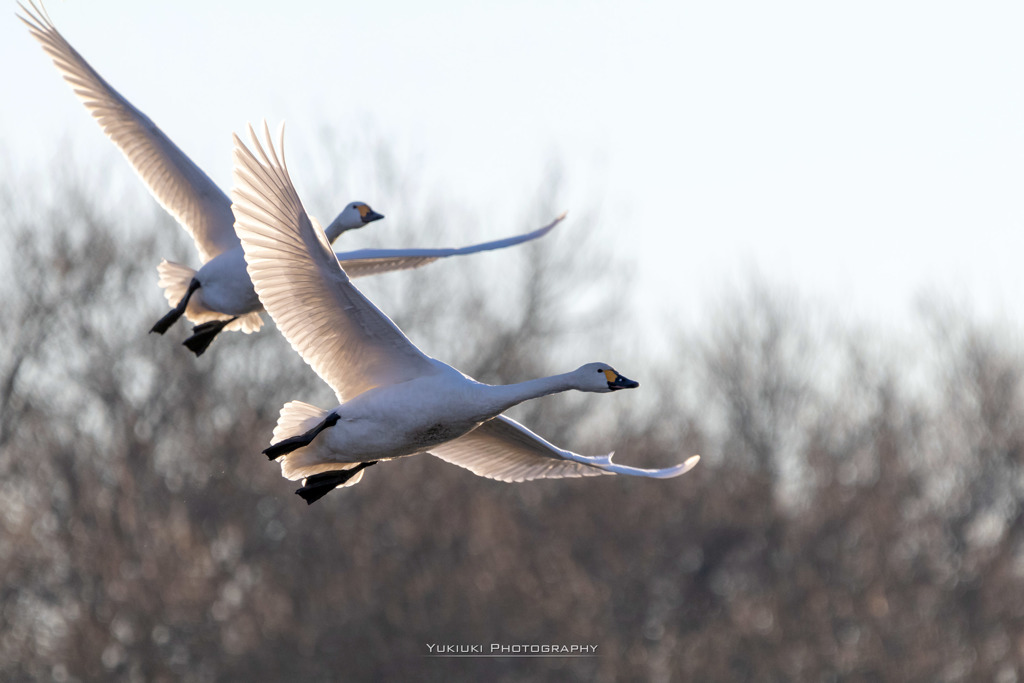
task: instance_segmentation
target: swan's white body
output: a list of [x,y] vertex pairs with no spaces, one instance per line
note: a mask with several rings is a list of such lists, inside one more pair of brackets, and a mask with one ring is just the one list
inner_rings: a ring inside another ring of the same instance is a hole
[[[320,464],[354,463],[398,457],[422,452],[468,432],[500,411],[486,408],[477,401],[482,392],[469,385],[461,393],[442,392],[443,401],[438,402],[438,387],[456,387],[465,381],[464,377],[445,364],[434,361],[434,374],[424,375],[399,384],[382,386],[371,389],[338,406],[334,410],[340,417],[339,425],[326,431],[300,454],[293,453],[285,462],[290,470],[301,466],[302,461]],[[395,415],[402,415],[404,419],[396,420]]]
[[[247,274],[243,251],[241,245],[222,252],[207,262],[191,276],[202,284],[190,299],[185,315],[195,323],[262,312],[262,306]],[[172,291],[171,282],[163,275],[169,270],[163,263],[172,263],[165,260],[158,268],[161,275],[160,282],[170,305],[175,306],[181,298]],[[250,329],[240,326],[244,331],[254,331],[260,327],[262,320],[259,315],[254,315],[255,328]],[[187,287],[189,280],[180,277],[179,282]]]
[[196,303],[210,310],[230,315],[239,315],[262,309],[258,297],[247,274],[243,248],[240,245],[220,254],[206,263],[197,271],[195,277],[203,286],[197,293],[199,299]]
[[[280,448],[282,473],[288,479],[303,479],[354,468],[359,464],[426,452],[481,475],[506,481],[619,473],[661,478],[678,476],[696,465],[698,455],[673,468],[647,470],[612,464],[611,456],[585,457],[556,447],[500,413],[526,400],[572,389],[599,393],[638,386],[603,363],[591,363],[569,373],[503,386],[482,384],[417,349],[393,322],[356,289],[330,249],[326,236],[309,219],[291,182],[283,157],[278,156],[267,132],[266,151],[249,128],[255,154],[235,135],[235,180],[233,212],[253,283],[264,305],[290,343],[337,395],[341,403],[330,412],[296,401],[285,405],[273,436],[272,457]],[[363,475],[361,470],[343,485],[355,484]],[[284,441],[298,442],[281,450]]]
[[[262,306],[246,271],[244,257],[235,231],[231,203],[226,194],[146,116],[108,84],[58,32],[43,9],[30,0],[31,9],[19,3],[25,16],[19,15],[103,129],[130,162],[157,201],[191,234],[203,266],[197,271],[184,265],[164,260],[158,267],[159,282],[172,309],[184,299],[194,278],[200,285],[189,296],[183,315],[195,323],[226,322],[218,331],[254,332],[262,327]],[[558,223],[560,218],[543,228],[510,238],[458,248],[426,249],[375,249],[337,254],[354,277],[420,267],[439,259],[507,247],[541,237]],[[342,233],[383,217],[361,202],[352,202],[325,230],[331,243]],[[178,318],[171,316],[168,325]]]

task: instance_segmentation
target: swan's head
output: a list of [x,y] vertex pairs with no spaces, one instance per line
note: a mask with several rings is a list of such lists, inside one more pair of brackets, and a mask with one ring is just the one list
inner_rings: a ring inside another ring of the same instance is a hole
[[384,218],[384,216],[372,210],[368,204],[356,201],[348,204],[334,220],[326,231],[329,240],[333,242],[342,232],[363,227],[370,223]]
[[376,212],[365,202],[350,202],[343,210],[339,216],[339,220],[349,229],[353,229],[362,227],[374,221],[384,219],[383,215]]
[[640,384],[623,376],[606,363],[591,363],[581,367],[574,373],[579,381],[579,390],[601,393],[605,393],[625,389],[637,388]]

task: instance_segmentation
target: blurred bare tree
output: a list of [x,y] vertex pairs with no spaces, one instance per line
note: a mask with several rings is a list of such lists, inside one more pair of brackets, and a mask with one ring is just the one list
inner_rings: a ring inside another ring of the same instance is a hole
[[[293,398],[328,404],[333,397],[269,324],[259,335],[225,335],[198,361],[172,338],[145,334],[166,306],[154,282],[159,256],[191,260],[185,234],[139,193],[113,196],[103,177],[71,169],[49,174],[44,184],[11,178],[0,189],[0,336],[0,677],[4,680],[649,680],[1018,680],[1024,670],[1024,537],[1020,508],[1024,346],[1009,330],[936,305],[913,343],[838,324],[826,312],[759,280],[721,297],[706,327],[681,331],[673,360],[649,360],[637,397],[549,399],[521,413],[542,435],[587,453],[615,446],[631,461],[661,465],[700,451],[703,464],[682,479],[661,482],[612,477],[509,485],[482,479],[428,457],[407,458],[370,471],[363,483],[307,508],[261,454],[282,403]],[[514,381],[595,360],[576,356],[591,335],[614,347],[603,312],[625,315],[626,277],[607,287],[609,257],[598,247],[593,217],[580,213],[538,244],[359,283],[426,350],[486,381]],[[390,218],[360,238],[381,244],[454,245],[534,228],[559,212],[557,171],[552,171],[523,215],[496,222],[451,209],[387,160],[387,146],[351,150],[336,138],[311,165],[324,184],[308,190],[320,218],[351,197],[331,196],[348,172],[329,157],[357,157],[382,170],[370,200]],[[600,656],[587,659],[427,659],[426,643],[597,644]]]

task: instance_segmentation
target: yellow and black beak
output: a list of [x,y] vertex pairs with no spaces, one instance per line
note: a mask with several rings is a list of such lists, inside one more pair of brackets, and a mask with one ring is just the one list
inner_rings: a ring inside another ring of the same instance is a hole
[[385,216],[374,211],[367,205],[364,204],[357,207],[364,225],[377,220],[383,219]]
[[623,376],[614,371],[609,369],[604,371],[608,382],[608,387],[610,391],[614,391],[624,389],[637,388],[640,384]]

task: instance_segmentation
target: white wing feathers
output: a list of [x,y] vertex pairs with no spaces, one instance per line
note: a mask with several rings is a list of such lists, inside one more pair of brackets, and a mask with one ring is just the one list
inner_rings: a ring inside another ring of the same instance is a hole
[[388,249],[366,249],[336,254],[342,266],[351,279],[388,272],[418,268],[442,258],[465,255],[505,248],[542,237],[548,233],[565,218],[567,214],[563,213],[547,225],[534,231],[516,236],[458,248]]
[[110,86],[58,32],[45,12],[30,0],[31,9],[18,2],[26,17],[19,15],[90,112],[132,165],[157,200],[192,236],[203,262],[227,249],[237,246],[238,240],[234,232],[229,199],[153,122]]
[[514,420],[504,416],[499,416],[488,421],[462,437],[430,449],[431,454],[452,464],[466,468],[478,475],[506,482],[518,482],[542,478],[557,478],[591,476],[606,474],[623,474],[659,478],[667,478],[681,475],[697,464],[699,457],[695,455],[676,467],[653,470],[617,465],[611,461],[612,455],[591,457],[584,456],[556,447]]
[[[250,275],[261,301],[291,345],[344,402],[373,387],[397,383],[437,371],[434,362],[413,345],[396,325],[352,285],[341,267],[322,230],[316,229],[307,215],[290,179],[283,155],[278,158],[265,123],[266,149],[261,145],[250,125],[249,131],[255,155],[235,134],[233,208]],[[283,126],[278,144],[283,149]]]

